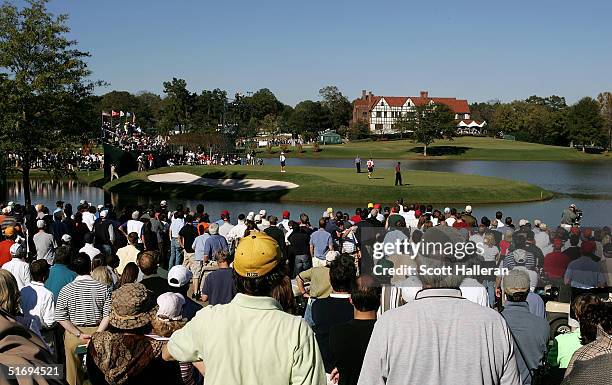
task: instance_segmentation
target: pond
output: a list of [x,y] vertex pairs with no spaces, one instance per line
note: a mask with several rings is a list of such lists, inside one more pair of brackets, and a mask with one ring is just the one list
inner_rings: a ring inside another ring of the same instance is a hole
[[[566,197],[556,198],[548,201],[523,203],[487,205],[474,205],[474,213],[477,217],[486,216],[492,218],[498,209],[506,215],[512,216],[516,222],[523,217],[531,219],[538,218],[551,225],[558,225],[561,213],[570,203],[576,203],[584,212],[583,224],[591,226],[602,226],[612,224],[612,170],[607,162],[507,162],[473,161],[402,161],[405,167],[404,180],[409,179],[409,169],[460,172],[491,176],[498,176],[530,182],[551,190],[567,194],[587,194],[590,199]],[[294,219],[302,212],[309,214],[312,223],[320,217],[322,212],[329,206],[353,214],[355,207],[343,205],[261,202],[233,201],[229,202],[217,201],[207,201],[175,200],[168,203],[173,207],[179,202],[193,209],[199,203],[204,203],[206,209],[214,219],[221,210],[228,209],[234,216],[240,213],[257,212],[264,207],[268,213],[279,216],[283,210],[290,210]],[[62,180],[58,181],[41,179],[32,181],[32,201],[54,207],[55,201],[60,200],[77,204],[82,198],[95,204],[103,204],[106,194],[101,188],[89,187],[78,182]],[[140,205],[157,204],[159,199],[136,194],[109,194],[108,198],[117,207]],[[301,165],[336,167],[353,167],[351,160],[323,159],[290,159],[289,165]],[[23,202],[23,189],[20,181],[11,180],[9,184],[9,200]],[[377,167],[393,167],[394,161],[377,161]],[[368,204],[365,198],[363,205]],[[268,165],[273,160],[267,160]]]

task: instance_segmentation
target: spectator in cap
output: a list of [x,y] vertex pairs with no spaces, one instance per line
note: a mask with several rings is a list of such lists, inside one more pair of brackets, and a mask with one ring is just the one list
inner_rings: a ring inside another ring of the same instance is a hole
[[19,290],[31,283],[31,278],[29,264],[25,261],[27,254],[25,249],[22,245],[18,243],[14,243],[10,248],[10,253],[12,258],[10,261],[5,263],[1,268],[8,271],[15,277],[18,286],[18,290]]
[[114,252],[113,247],[115,240],[115,229],[111,221],[107,219],[108,215],[108,211],[103,209],[100,213],[99,217],[96,221],[93,226],[93,230],[95,237],[95,247],[102,251],[107,255],[110,255]]
[[12,258],[10,251],[11,245],[15,244],[15,240],[17,236],[14,226],[7,226],[4,230],[4,237],[5,239],[0,242],[0,269],[5,262],[9,262]]
[[606,279],[601,266],[599,262],[599,258],[593,254],[596,248],[595,241],[582,241],[580,248],[581,257],[569,263],[565,272],[564,279],[564,283],[571,286],[572,298],[585,293],[589,293],[598,288],[602,288],[606,286]]
[[532,375],[530,371],[537,368],[546,350],[550,331],[548,321],[536,316],[529,311],[529,306],[527,302],[527,296],[530,290],[530,279],[527,273],[517,269],[510,271],[508,275],[504,277],[503,284],[503,288],[506,299],[505,307],[501,314],[505,319],[513,337],[515,349],[515,354],[521,378],[522,384],[527,385],[532,384]]
[[182,310],[182,314],[186,319],[191,320],[200,309],[202,309],[202,306],[188,298],[187,292],[188,292],[192,275],[191,271],[184,266],[178,265],[169,270],[167,280],[169,287],[169,291],[181,294],[185,300]]
[[[296,277],[296,284],[303,297],[308,299],[307,305],[305,311],[304,318],[308,324],[312,326],[314,323],[312,317],[312,306],[317,299],[326,298],[332,293],[333,289],[331,285],[330,274],[330,266],[338,254],[337,252],[332,250],[327,252],[325,256],[325,264],[312,267],[299,273]],[[309,283],[308,291],[306,290],[305,283]]]
[[478,223],[477,219],[472,215],[472,207],[471,205],[467,205],[464,210],[464,211],[461,216],[461,219],[471,228],[475,227]]
[[221,216],[222,221],[219,225],[219,231],[218,231],[220,235],[227,238],[230,232],[234,226],[230,222],[230,215],[229,211],[225,210],[224,211]]
[[172,268],[173,266],[182,264],[183,260],[182,259],[180,244],[179,239],[179,233],[185,223],[183,213],[179,210],[174,212],[172,217],[169,230],[170,246],[170,253],[169,268]]
[[138,234],[139,239],[139,243],[143,243],[141,237],[143,233],[143,223],[140,219],[140,211],[133,211],[130,220],[120,226],[119,229],[124,235],[127,238],[129,234],[133,232]]
[[269,227],[270,225],[270,223],[268,219],[267,218],[267,213],[265,209],[263,209],[259,211],[260,222],[258,223],[258,227],[259,231],[263,231]]
[[155,298],[164,293],[169,291],[167,280],[159,276],[157,272],[159,264],[158,253],[153,251],[145,251],[138,254],[137,259],[137,264],[142,274],[140,281],[147,289],[153,292]]
[[92,260],[95,256],[101,254],[101,251],[95,247],[94,246],[94,241],[95,237],[94,237],[93,233],[86,233],[83,238],[83,240],[85,244],[79,251],[79,253],[83,253],[87,254]]
[[34,234],[33,239],[36,251],[36,259],[45,259],[51,264],[53,263],[54,255],[54,251],[57,246],[54,236],[45,231],[46,223],[42,219],[37,221],[37,226],[38,230],[36,234]]
[[44,338],[53,353],[55,347],[53,330],[51,330],[55,323],[54,319],[55,305],[53,293],[43,285],[49,276],[49,266],[46,260],[42,259],[31,262],[30,266],[31,282],[20,290],[22,313],[31,320],[30,330],[31,329]]
[[[235,254],[234,267],[237,295],[228,305],[205,307],[184,327],[173,334],[164,350],[164,358],[170,360],[175,359],[184,362],[203,361],[206,366],[206,385],[226,384],[229,377],[236,383],[263,384],[325,384],[325,376],[317,343],[311,330],[301,318],[285,313],[280,303],[271,296],[289,281],[283,272],[284,267],[280,263],[280,250],[275,240],[263,233],[256,233],[241,239]],[[261,359],[265,357],[277,357],[273,360]],[[232,355],[232,360],[227,359],[228,355]]]
[[[423,247],[415,260],[420,269],[425,266],[428,274],[419,275],[425,289],[418,292],[414,301],[383,313],[376,323],[366,352],[358,384],[364,385],[388,383],[401,384],[445,384],[456,383],[476,385],[510,384],[519,385],[520,379],[512,343],[512,337],[502,317],[496,311],[463,299],[459,287],[464,277],[452,270],[458,261],[453,253],[431,247]],[[435,244],[439,243],[452,245],[455,251],[465,240],[455,229],[445,226],[431,228],[424,234],[422,242]],[[441,269],[450,269],[450,275]],[[410,324],[416,327],[405,327]]]
[[285,234],[291,230],[289,226],[290,216],[290,212],[286,210],[285,209],[282,213],[282,220],[278,223],[278,227],[282,229],[283,230]]
[[181,384],[180,368],[177,363],[164,362],[161,357],[163,342],[146,336],[152,331],[152,321],[156,315],[157,309],[156,302],[151,293],[140,283],[131,283],[122,286],[113,293],[109,318],[109,329],[94,334],[89,342],[86,362],[88,375],[93,385],[120,384],[141,384],[152,383]]

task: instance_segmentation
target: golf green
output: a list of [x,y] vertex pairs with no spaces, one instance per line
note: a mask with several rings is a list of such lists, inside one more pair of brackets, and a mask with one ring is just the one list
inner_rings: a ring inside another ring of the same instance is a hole
[[[179,166],[158,169],[147,172],[133,172],[104,185],[108,191],[136,195],[185,198],[192,199],[215,200],[269,201],[362,204],[369,201],[391,203],[400,198],[408,201],[434,203],[500,203],[533,201],[549,199],[553,194],[535,185],[503,179],[466,174],[407,170],[402,172],[404,186],[394,186],[394,171],[389,169],[376,170],[372,179],[368,179],[367,173],[356,174],[352,169],[321,167],[290,167],[286,173],[281,173],[276,166]],[[220,184],[205,185],[193,180],[198,178],[226,180],[258,179],[295,183],[299,187],[283,189],[240,189],[232,186],[241,186],[235,181],[228,181],[227,187]],[[165,173],[184,173],[193,174],[189,180],[181,181],[169,177],[165,182],[153,182],[148,177],[154,175],[153,179],[158,180],[165,179],[159,175]]]

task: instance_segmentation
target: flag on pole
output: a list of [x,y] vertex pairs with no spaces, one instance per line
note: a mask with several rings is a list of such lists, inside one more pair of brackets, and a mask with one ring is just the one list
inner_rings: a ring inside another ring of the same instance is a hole
[[109,117],[107,116],[111,116],[111,114],[107,112],[102,111],[101,115],[104,116]]
[[113,110],[112,112],[111,110],[111,115],[112,117],[119,116],[120,114],[120,113]]
[[120,117],[126,116],[125,115],[123,111],[120,111]]

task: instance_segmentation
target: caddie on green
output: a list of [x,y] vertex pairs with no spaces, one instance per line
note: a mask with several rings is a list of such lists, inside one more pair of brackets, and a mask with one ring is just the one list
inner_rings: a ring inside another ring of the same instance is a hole
[[285,275],[278,243],[272,238],[260,232],[243,238],[237,246],[234,263],[234,277],[238,294],[229,304],[208,306],[198,312],[195,317],[182,328],[173,334],[163,352],[164,359],[185,362],[203,361],[198,366],[204,373],[206,385],[246,384],[253,385],[311,384],[326,385],[326,378],[319,350],[313,332],[303,319],[284,312],[279,302],[270,296],[274,289],[281,286]]

